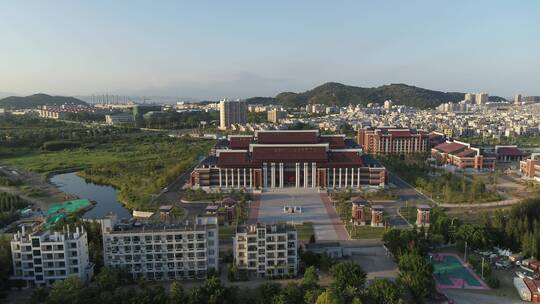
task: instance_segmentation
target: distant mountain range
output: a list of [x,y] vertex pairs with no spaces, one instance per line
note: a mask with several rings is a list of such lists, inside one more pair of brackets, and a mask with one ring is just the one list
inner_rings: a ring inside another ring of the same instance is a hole
[[0,108],[13,109],[20,109],[35,108],[39,106],[48,105],[60,105],[64,104],[83,105],[88,105],[87,103],[79,99],[72,97],[56,96],[52,96],[45,94],[40,93],[24,97],[13,96],[0,99]]
[[[315,88],[302,93],[285,92],[281,93],[274,97],[255,97],[247,99],[248,103],[276,104],[287,106],[299,106],[307,104],[320,104],[344,106],[351,104],[355,105],[359,104],[364,106],[370,103],[377,103],[381,104],[386,100],[391,99],[395,104],[411,106],[423,108],[433,108],[445,102],[457,102],[463,100],[465,93],[453,92],[443,92],[421,88],[404,84],[393,84],[370,88],[356,87],[333,82],[329,82]],[[504,101],[504,98],[496,96],[489,96],[489,101]]]

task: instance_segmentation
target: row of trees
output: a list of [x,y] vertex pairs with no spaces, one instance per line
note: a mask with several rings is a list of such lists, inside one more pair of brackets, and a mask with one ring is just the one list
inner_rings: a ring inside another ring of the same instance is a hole
[[152,284],[142,281],[137,283],[127,280],[122,271],[107,268],[103,268],[96,276],[93,282],[85,286],[77,277],[71,277],[62,281],[55,282],[50,290],[44,289],[36,289],[32,296],[31,303],[46,303],[50,304],[63,303],[131,303],[212,304],[245,303],[268,304],[335,304],[358,303],[389,304],[406,303],[407,299],[403,289],[399,288],[396,284],[388,280],[376,280],[366,288],[366,274],[359,265],[351,261],[344,261],[336,264],[330,268],[329,273],[331,277],[330,285],[326,289],[321,287],[319,283],[319,276],[314,266],[307,268],[302,279],[297,282],[290,282],[285,285],[273,282],[266,282],[253,290],[242,290],[237,287],[226,287],[215,274],[210,274],[208,278],[203,284],[187,289],[179,281],[173,281],[167,291],[161,284]]

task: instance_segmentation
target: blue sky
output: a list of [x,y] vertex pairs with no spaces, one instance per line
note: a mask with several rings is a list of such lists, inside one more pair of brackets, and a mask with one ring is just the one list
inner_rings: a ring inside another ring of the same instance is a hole
[[486,91],[493,95],[510,96],[519,92],[528,95],[540,95],[540,1],[266,1],[16,1],[0,0],[0,92],[27,94],[39,92],[70,95],[100,94],[155,95],[213,99],[223,97],[272,96],[282,91],[303,91],[330,80],[358,86],[376,86],[392,83],[403,83],[445,91]]

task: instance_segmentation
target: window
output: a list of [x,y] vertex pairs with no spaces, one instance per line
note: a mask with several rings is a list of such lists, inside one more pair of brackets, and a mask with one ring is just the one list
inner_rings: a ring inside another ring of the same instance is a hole
[[40,239],[38,238],[32,238],[32,247],[40,247]]

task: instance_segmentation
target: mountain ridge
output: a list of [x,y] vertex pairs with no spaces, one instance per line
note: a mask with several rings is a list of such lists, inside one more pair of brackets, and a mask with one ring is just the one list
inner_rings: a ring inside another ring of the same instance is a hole
[[16,96],[12,96],[0,99],[0,108],[17,109],[21,109],[34,108],[45,105],[60,105],[65,104],[84,105],[88,105],[87,103],[79,99],[73,97],[57,96],[52,96],[47,94],[41,93],[35,94],[23,97]]
[[[248,103],[259,103],[268,104],[272,103],[280,105],[296,107],[307,104],[320,104],[344,106],[351,104],[355,105],[358,104],[365,106],[369,103],[377,103],[381,104],[386,100],[391,99],[395,104],[402,105],[413,106],[421,108],[433,108],[443,103],[450,102],[457,102],[463,100],[465,93],[457,92],[445,92],[427,89],[400,83],[396,83],[369,88],[352,86],[334,82],[328,82],[301,93],[289,92],[283,92],[278,94],[274,97],[253,97],[247,99]],[[502,101],[506,99],[496,96],[489,96],[490,101]]]

